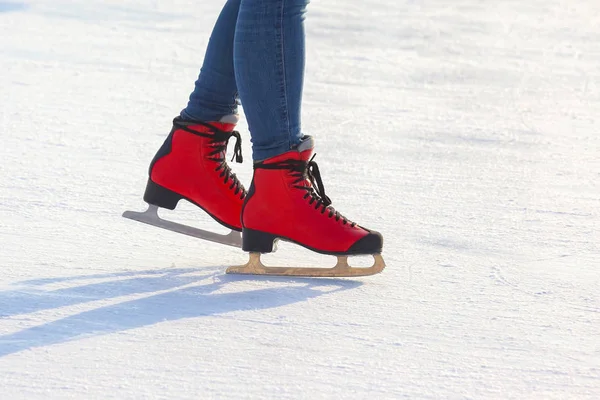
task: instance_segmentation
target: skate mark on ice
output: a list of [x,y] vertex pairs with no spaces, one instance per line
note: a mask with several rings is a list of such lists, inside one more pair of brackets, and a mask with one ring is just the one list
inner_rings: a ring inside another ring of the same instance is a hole
[[557,256],[551,257],[539,258],[517,262],[511,265],[507,264],[503,265],[494,265],[490,267],[490,278],[498,284],[508,286],[521,293],[535,297],[542,295],[551,295],[555,293],[551,290],[542,288],[526,288],[521,279],[508,277],[511,275],[517,274],[517,272],[525,266],[536,263],[551,262],[561,260],[572,257],[572,255],[566,254],[562,254]]
[[548,290],[543,289],[533,290],[529,290],[523,287],[517,280],[508,278],[505,271],[507,267],[491,266],[490,278],[498,284],[511,287],[512,289],[521,293],[527,295],[535,297],[545,295],[552,294],[552,292]]
[[[0,357],[38,347],[54,345],[81,339],[105,335],[177,320],[227,314],[234,312],[254,311],[276,308],[312,299],[335,292],[354,289],[362,285],[360,281],[344,280],[329,280],[325,282],[311,279],[289,279],[274,287],[228,292],[223,292],[239,285],[241,279],[216,277],[214,273],[199,275],[179,276],[189,272],[194,273],[197,269],[182,269],[176,276],[163,275],[104,282],[65,289],[60,296],[54,291],[38,290],[32,293],[24,291],[0,292],[0,302],[3,314],[8,310],[9,316],[77,304],[90,300],[110,299],[133,293],[145,293],[149,296],[98,307],[16,332],[0,336]],[[78,281],[76,277],[65,281]],[[92,293],[85,298],[85,293]]]
[[581,291],[579,281],[568,279],[568,272],[562,277],[556,274],[554,282],[540,278],[536,269],[528,270],[524,267],[534,264],[550,265],[554,262],[560,261],[560,266],[564,271],[568,271],[569,265],[561,260],[574,257],[569,255],[560,255],[555,257],[543,258],[520,262],[510,265],[495,265],[490,267],[490,278],[494,283],[507,287],[516,294],[529,296],[534,301],[553,303],[565,309],[582,311],[581,317],[587,313],[596,314],[600,313],[600,298],[596,291]]

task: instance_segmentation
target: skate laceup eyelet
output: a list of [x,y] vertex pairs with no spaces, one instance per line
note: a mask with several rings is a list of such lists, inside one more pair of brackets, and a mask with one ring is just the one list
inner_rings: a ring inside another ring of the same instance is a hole
[[341,219],[344,225],[350,223],[352,228],[358,225],[354,222],[350,221],[331,206],[332,203],[328,196],[326,196],[324,187],[317,164],[313,160],[315,155],[308,162],[301,160],[289,159],[284,161],[271,163],[258,162],[254,164],[254,169],[271,169],[288,170],[291,177],[295,178],[291,185],[293,188],[307,191],[303,198],[307,200],[310,196],[309,206],[316,202],[315,206],[315,210],[321,210],[322,215],[329,210],[329,218],[335,216],[337,222]]
[[[327,206],[318,203],[320,202],[313,197],[310,198],[309,203],[311,206],[313,202],[318,201],[315,205],[315,210],[320,210],[320,214],[325,214],[326,211],[330,211],[327,216],[329,218],[335,217],[336,222],[339,222],[341,219],[343,225],[347,225],[349,222],[353,228],[356,224],[356,223],[351,222],[346,218],[333,209],[331,206]],[[308,192],[304,197],[306,200],[310,195]]]
[[[350,223],[352,228],[357,224],[351,221],[350,221],[331,206],[332,202],[328,196],[326,196],[324,187],[318,166],[313,160],[314,155],[308,163],[302,162],[298,168],[291,168],[292,170],[291,175],[297,179],[293,182],[295,188],[308,191],[303,198],[305,199],[310,198],[309,203],[311,206],[315,202],[314,209],[320,211],[323,215],[328,211],[328,218],[335,217],[336,222],[342,221],[344,225]],[[307,179],[310,183],[310,186],[300,185],[296,185],[301,182],[305,182]]]
[[215,162],[220,163],[215,167],[215,171],[221,171],[218,177],[223,178],[223,183],[226,184],[231,180],[230,190],[234,190],[234,194],[236,195],[241,192],[240,198],[243,200],[247,194],[246,190],[237,177],[232,171],[225,158],[225,152],[226,152],[229,140],[232,136],[236,138],[233,159],[240,164],[243,160],[241,145],[241,137],[238,131],[227,132],[221,131],[215,131],[210,145],[214,150],[208,154],[208,159]]

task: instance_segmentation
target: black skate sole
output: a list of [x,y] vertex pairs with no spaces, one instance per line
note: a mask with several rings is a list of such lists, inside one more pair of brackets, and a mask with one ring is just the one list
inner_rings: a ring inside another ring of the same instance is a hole
[[149,178],[143,198],[146,203],[162,208],[173,210],[175,209],[180,200],[185,200],[193,204],[201,209],[218,223],[225,227],[234,231],[241,232],[242,229],[230,225],[221,220],[209,212],[201,205],[185,196],[164,187],[154,182]]
[[242,250],[248,252],[265,254],[273,252],[275,247],[275,243],[280,240],[298,245],[319,254],[338,256],[355,256],[381,254],[383,245],[383,238],[380,233],[363,228],[370,233],[358,241],[346,251],[336,252],[324,251],[308,246],[286,237],[248,228],[242,228]]

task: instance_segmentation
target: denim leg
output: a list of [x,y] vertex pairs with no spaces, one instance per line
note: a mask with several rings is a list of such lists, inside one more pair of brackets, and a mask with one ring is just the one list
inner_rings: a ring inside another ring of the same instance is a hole
[[235,75],[239,90],[239,94],[251,134],[253,146],[253,159],[257,161],[284,153],[300,143],[302,137],[301,128],[301,106],[304,76],[305,58],[305,44],[304,17],[309,0],[241,0],[234,42],[234,55]]
[[238,94],[234,70],[233,53],[235,29],[241,0],[227,0],[213,29],[205,55],[203,65],[193,91],[190,96],[187,107],[182,111],[182,116],[188,119],[207,121],[219,121],[224,115],[237,114]]

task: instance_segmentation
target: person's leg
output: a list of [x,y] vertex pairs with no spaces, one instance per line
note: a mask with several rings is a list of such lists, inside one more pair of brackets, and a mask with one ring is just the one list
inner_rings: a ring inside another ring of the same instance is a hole
[[302,137],[301,128],[301,107],[305,60],[304,14],[309,0],[242,0],[236,25],[234,47],[234,70],[240,97],[252,138],[254,160],[261,160],[284,153],[300,143]]
[[235,30],[241,0],[227,0],[213,29],[205,55],[203,64],[193,92],[191,93],[187,107],[181,113],[182,117],[189,120],[206,121],[219,121],[227,115],[237,114],[237,97],[238,91],[234,71],[233,54]]
[[[334,209],[324,187],[317,164],[312,159],[314,143],[312,137],[301,134],[300,119],[300,108],[302,96],[305,52],[303,20],[308,0],[242,0],[235,37],[234,60],[236,79],[253,141],[254,172],[251,185],[242,207],[242,249],[252,253],[271,253],[274,249],[274,243],[279,239],[291,241],[317,252],[342,256],[382,253],[383,241],[381,234],[367,229],[349,220]],[[239,273],[253,273],[265,270],[251,262],[246,266],[230,270]],[[299,273],[297,269],[280,269],[271,270],[275,273]],[[372,269],[373,273],[380,271],[381,263]],[[350,274],[349,269],[339,268]]]
[[182,198],[200,207],[221,224],[234,230],[241,231],[240,213],[246,191],[227,163],[226,156],[227,148],[230,138],[235,137],[234,156],[237,162],[242,162],[240,134],[234,130],[237,119],[237,90],[233,65],[233,44],[236,21],[241,0],[229,0],[225,5],[214,27],[206,53],[203,66],[188,105],[174,121],[172,130],[151,162],[144,200],[150,205],[162,208],[174,209]]

